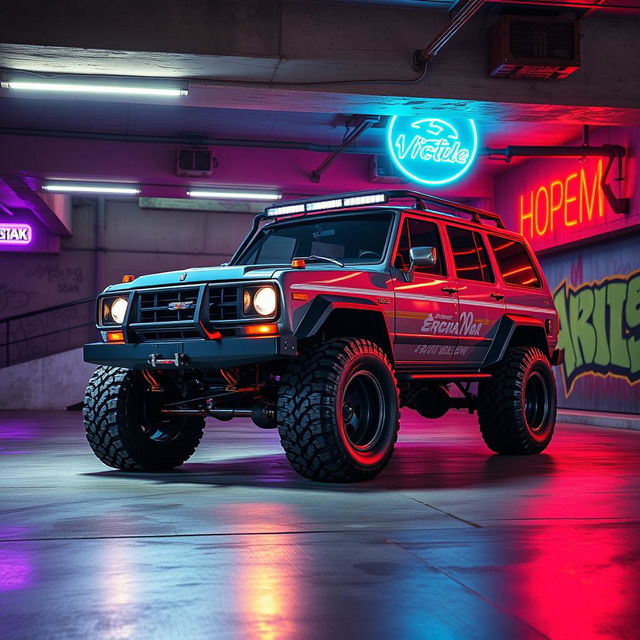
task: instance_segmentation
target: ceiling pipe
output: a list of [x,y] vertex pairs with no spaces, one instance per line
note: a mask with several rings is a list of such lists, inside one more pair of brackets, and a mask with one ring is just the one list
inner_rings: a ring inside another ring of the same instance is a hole
[[626,154],[626,148],[620,145],[612,145],[592,146],[588,145],[588,129],[585,127],[585,144],[581,146],[510,146],[496,149],[488,148],[484,150],[483,154],[491,159],[502,159],[508,163],[513,157],[542,158],[580,158],[593,157],[608,158],[607,166],[600,179],[600,187],[612,210],[617,214],[628,214],[630,210],[630,198],[621,198],[616,196],[607,181],[607,177],[614,162],[617,161],[618,176],[614,179],[620,183],[624,180],[623,171],[623,159]]
[[331,165],[338,155],[347,149],[351,145],[366,131],[372,126],[380,121],[380,116],[357,116],[356,122],[351,131],[347,133],[338,148],[331,153],[311,174],[311,182],[319,184],[322,173]]
[[129,142],[171,144],[190,146],[227,146],[311,151],[325,153],[333,153],[339,150],[343,153],[366,154],[374,154],[384,152],[378,147],[371,147],[364,150],[345,147],[341,149],[341,145],[327,145],[295,141],[216,138],[204,136],[167,136],[75,131],[22,128],[0,127],[0,135],[11,135],[31,137],[45,137],[122,142]]
[[443,28],[429,44],[425,48],[415,51],[414,56],[414,68],[417,70],[422,70],[436,57],[441,50],[458,32],[462,28],[470,21],[485,4],[487,0],[469,0],[459,9],[456,8],[465,0],[460,0],[450,12],[458,11],[449,24]]
[[640,12],[640,6],[605,4],[592,4],[588,2],[573,1],[565,2],[558,0],[486,0],[487,4],[514,5],[549,7],[555,7],[559,9],[570,9],[607,10],[619,12],[623,12],[636,13]]

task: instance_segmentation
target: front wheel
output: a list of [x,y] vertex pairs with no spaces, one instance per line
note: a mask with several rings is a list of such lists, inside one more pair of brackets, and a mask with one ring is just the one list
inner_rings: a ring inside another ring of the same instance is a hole
[[370,479],[380,472],[391,456],[397,437],[399,422],[399,403],[397,383],[389,360],[379,346],[367,340],[355,339],[338,339],[308,348],[290,365],[283,377],[279,394],[277,415],[282,446],[292,467],[302,476],[315,480],[331,482],[349,482]]
[[168,416],[161,413],[162,406],[167,402],[180,400],[178,389],[166,386],[163,391],[152,391],[138,371],[102,366],[96,369],[89,382],[86,392],[83,413],[86,437],[95,455],[107,466],[130,471],[166,471],[183,464],[194,452],[203,434],[204,418],[188,416]]
[[510,348],[504,359],[494,367],[492,378],[480,383],[478,391],[478,414],[480,427],[483,438],[488,447],[497,453],[514,454],[537,454],[544,450],[551,440],[555,426],[557,399],[554,375],[548,360],[540,349],[531,347]]

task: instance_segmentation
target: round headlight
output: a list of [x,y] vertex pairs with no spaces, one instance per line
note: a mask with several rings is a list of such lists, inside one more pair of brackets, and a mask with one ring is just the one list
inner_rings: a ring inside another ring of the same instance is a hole
[[253,300],[253,306],[257,313],[262,316],[270,316],[276,311],[277,303],[276,291],[271,287],[261,287],[256,293]]
[[110,311],[112,319],[118,324],[122,324],[125,318],[128,305],[128,299],[121,297],[119,297],[111,304]]

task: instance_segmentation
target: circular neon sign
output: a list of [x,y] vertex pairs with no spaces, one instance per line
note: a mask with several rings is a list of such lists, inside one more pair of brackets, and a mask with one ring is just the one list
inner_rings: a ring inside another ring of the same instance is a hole
[[469,169],[476,158],[478,146],[478,136],[475,123],[472,119],[452,120],[436,117],[403,117],[393,116],[387,126],[387,143],[392,159],[401,172],[413,181],[431,185],[441,185],[453,182],[463,176]]

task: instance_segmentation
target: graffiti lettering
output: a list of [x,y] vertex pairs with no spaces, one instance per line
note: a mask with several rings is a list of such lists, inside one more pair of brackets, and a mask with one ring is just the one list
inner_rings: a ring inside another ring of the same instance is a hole
[[571,393],[575,380],[585,374],[622,377],[632,384],[640,380],[640,269],[626,275],[616,276],[592,283],[585,283],[575,289],[563,281],[554,292],[554,302],[560,318],[559,348],[564,349],[565,357],[562,369],[567,394]]

